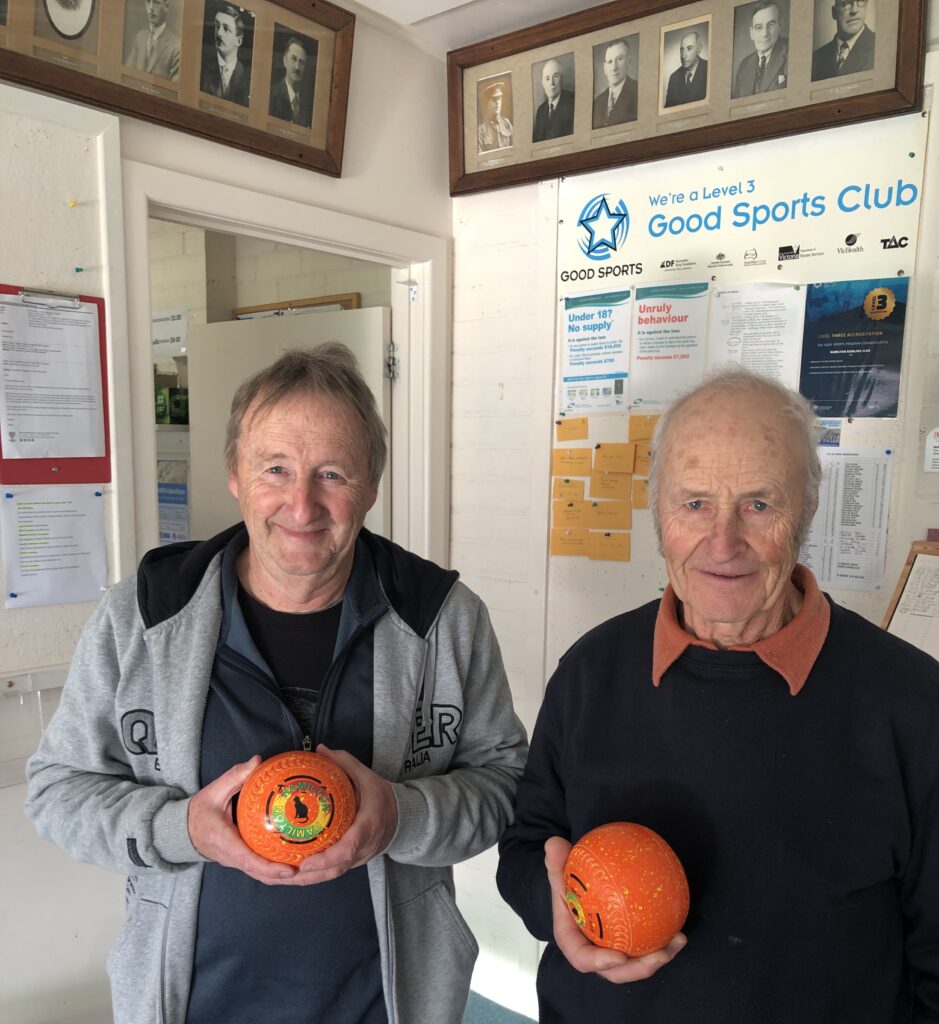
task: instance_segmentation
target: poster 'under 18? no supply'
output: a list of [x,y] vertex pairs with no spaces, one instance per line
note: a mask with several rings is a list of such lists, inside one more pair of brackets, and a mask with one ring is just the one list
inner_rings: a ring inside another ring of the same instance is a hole
[[559,407],[562,412],[577,410],[606,411],[626,408],[627,402],[628,348],[631,290],[565,298],[563,302],[561,390]]

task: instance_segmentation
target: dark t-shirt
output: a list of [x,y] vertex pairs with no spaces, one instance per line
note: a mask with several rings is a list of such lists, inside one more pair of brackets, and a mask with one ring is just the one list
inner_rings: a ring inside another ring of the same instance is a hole
[[[263,885],[239,871],[208,862],[203,873],[187,1024],[317,1024],[326,1020],[351,1024],[387,1024],[383,993],[377,932],[366,867],[356,868],[334,880],[307,887]],[[203,786],[234,765],[258,753],[265,757],[300,746],[304,737],[314,735],[319,694],[332,664],[342,605],[306,616],[275,612],[239,593],[234,572],[234,552],[227,550],[223,562],[223,593],[226,606],[226,624],[217,654],[203,721],[201,779]],[[322,738],[331,747],[348,750],[366,764],[371,764],[371,704],[353,718],[329,721]],[[371,643],[368,634],[351,643]]]

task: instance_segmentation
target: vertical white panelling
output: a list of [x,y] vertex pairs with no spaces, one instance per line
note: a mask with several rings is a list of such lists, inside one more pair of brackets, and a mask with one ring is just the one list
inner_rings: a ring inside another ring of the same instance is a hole
[[[544,680],[544,633],[548,490],[553,374],[557,184],[545,183],[454,201],[454,305],[451,506],[451,564],[488,605],[501,646],[517,710],[530,731],[542,699]],[[496,850],[491,850],[456,869],[458,900],[480,943],[481,953],[474,978],[474,989],[503,1004],[535,1017],[534,978],[539,946],[500,898],[495,886]]]
[[[117,119],[0,85],[0,194],[4,243],[0,248],[0,282],[106,298],[112,439],[128,430],[126,332]],[[121,878],[97,868],[72,862],[62,850],[39,839],[22,814],[25,785],[0,789],[0,906],[0,1022],[81,1024],[110,1019],[110,1001],[102,954],[118,930],[123,906]],[[95,605],[86,603],[0,611],[0,686],[19,673],[69,662],[76,639]],[[56,691],[38,693],[0,696],[0,760],[31,751],[56,700]],[[107,545],[110,579],[124,571],[134,546],[131,486],[119,501],[116,491],[128,472],[128,461],[114,449],[114,487],[108,488]]]

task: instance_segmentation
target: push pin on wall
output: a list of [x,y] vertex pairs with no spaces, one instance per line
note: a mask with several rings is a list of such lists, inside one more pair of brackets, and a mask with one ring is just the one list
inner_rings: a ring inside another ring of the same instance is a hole
[[73,208],[77,207],[78,203],[76,200],[73,199],[68,201],[67,205],[71,208]]
[[82,273],[84,270],[84,268],[80,266],[75,266],[74,268],[74,272],[77,273]]

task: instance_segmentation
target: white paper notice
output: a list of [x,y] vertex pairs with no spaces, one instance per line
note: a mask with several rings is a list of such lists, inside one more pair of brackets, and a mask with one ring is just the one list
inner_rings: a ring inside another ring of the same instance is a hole
[[631,291],[623,291],[565,298],[561,315],[562,353],[561,388],[559,407],[561,411],[582,410],[606,411],[626,408],[626,384],[628,373],[628,340],[631,303]]
[[939,472],[939,428],[934,428],[928,431],[925,441],[923,472]]
[[908,641],[939,660],[939,558],[933,555],[917,554],[903,590],[901,598],[890,621],[888,631]]
[[757,283],[715,288],[711,294],[707,360],[709,367],[735,361],[746,368],[777,380],[791,388],[798,390],[806,289],[798,285]]
[[663,405],[701,379],[704,371],[705,341],[707,328],[708,284],[702,283],[638,287],[635,296],[635,322],[630,363],[630,405]]
[[36,302],[16,301],[0,301],[0,427],[5,458],[43,458],[102,457],[105,453],[97,306],[83,302],[74,307]]
[[883,584],[885,568],[886,530],[892,460],[891,452],[880,449],[853,450],[835,448],[818,450],[823,472],[819,496],[819,505],[808,537],[802,548],[799,560],[810,567],[822,587],[862,590],[873,590]]
[[58,604],[100,599],[107,577],[104,513],[105,502],[101,488],[90,485],[58,486],[4,488],[0,500],[0,528],[5,576],[5,608],[14,608]]

